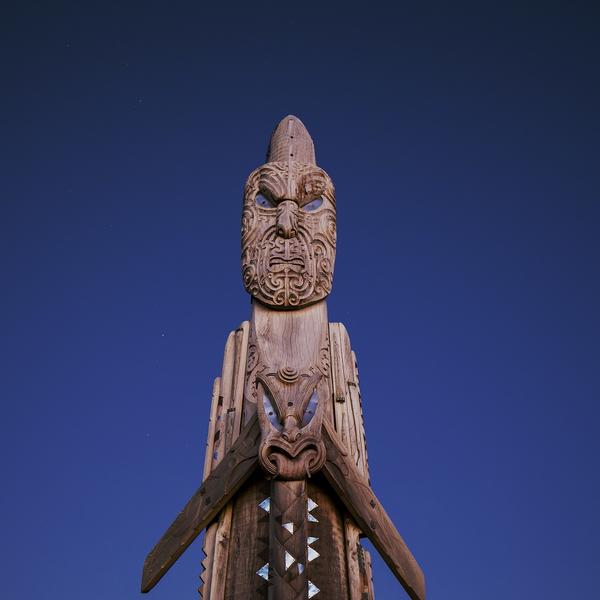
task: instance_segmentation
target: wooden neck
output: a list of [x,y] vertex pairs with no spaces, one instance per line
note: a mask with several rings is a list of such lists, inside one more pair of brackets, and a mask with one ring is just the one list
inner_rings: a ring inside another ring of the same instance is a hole
[[253,299],[251,319],[262,361],[273,368],[292,367],[301,371],[319,362],[319,352],[327,335],[328,319],[326,301],[323,300],[309,306],[296,310],[274,310]]

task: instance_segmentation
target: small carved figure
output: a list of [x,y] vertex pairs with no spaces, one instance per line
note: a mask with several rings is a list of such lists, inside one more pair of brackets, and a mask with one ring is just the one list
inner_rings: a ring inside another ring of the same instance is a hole
[[336,241],[336,204],[333,183],[325,171],[316,165],[313,141],[300,120],[291,115],[280,121],[271,138],[267,162],[251,173],[245,187],[242,220],[242,275],[245,288],[252,297],[252,317],[228,336],[221,375],[214,383],[203,484],[145,560],[141,591],[149,591],[202,530],[206,528],[201,593],[205,600],[239,599],[300,600],[316,597],[345,600],[373,600],[370,554],[361,546],[360,537],[369,538],[413,600],[425,600],[424,575],[370,487],[357,366],[344,325],[327,321],[326,298],[332,287]]

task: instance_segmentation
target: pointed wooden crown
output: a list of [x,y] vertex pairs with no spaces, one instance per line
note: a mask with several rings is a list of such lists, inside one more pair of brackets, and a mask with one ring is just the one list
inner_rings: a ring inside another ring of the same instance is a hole
[[302,163],[316,165],[314,145],[311,137],[301,120],[291,114],[282,119],[272,134],[267,155],[267,162],[275,162],[292,160]]

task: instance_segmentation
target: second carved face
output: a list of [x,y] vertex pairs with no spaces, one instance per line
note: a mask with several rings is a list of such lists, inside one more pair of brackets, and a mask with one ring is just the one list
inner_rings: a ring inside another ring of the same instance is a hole
[[325,298],[331,291],[335,258],[336,228],[335,198],[333,185],[327,173],[315,165],[287,161],[267,163],[250,174],[245,187],[242,227],[242,274],[245,288],[254,298],[273,308],[288,309],[300,308]]

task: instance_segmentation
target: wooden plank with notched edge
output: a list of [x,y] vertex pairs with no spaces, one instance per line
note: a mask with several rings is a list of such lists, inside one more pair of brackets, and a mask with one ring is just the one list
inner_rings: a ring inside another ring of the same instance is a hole
[[213,567],[210,591],[210,596],[206,596],[205,600],[219,600],[225,597],[225,592],[226,576],[229,552],[228,552],[232,519],[233,507],[231,501],[220,513],[216,534],[213,558]]
[[375,496],[367,481],[353,464],[351,459],[343,454],[335,432],[330,424],[325,421],[322,431],[327,453],[327,459],[323,468],[324,475],[363,532],[371,541],[402,585],[412,600],[425,600],[425,585],[423,573],[391,520]]
[[141,590],[145,592],[150,591],[200,533],[217,515],[254,471],[258,464],[257,453],[260,441],[260,430],[257,417],[254,417],[242,432],[235,444],[192,497],[160,540],[147,556],[144,565]]
[[207,437],[206,449],[203,476],[203,481],[207,477],[211,469],[214,444],[214,439],[216,428],[216,420],[220,387],[220,379],[218,376],[214,381],[213,385],[210,416]]
[[207,526],[204,538],[203,549],[205,556],[201,562],[202,572],[200,575],[201,584],[198,590],[202,599],[205,600],[209,600],[211,587],[214,553],[214,547],[218,525],[218,522],[214,522],[208,526]]

